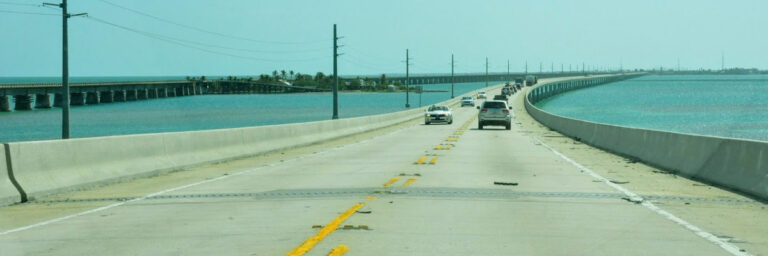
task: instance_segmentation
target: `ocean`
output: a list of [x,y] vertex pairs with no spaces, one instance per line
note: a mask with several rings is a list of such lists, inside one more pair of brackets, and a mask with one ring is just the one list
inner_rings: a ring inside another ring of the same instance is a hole
[[[184,131],[269,125],[326,120],[332,118],[332,93],[306,93],[300,94],[202,95],[198,96],[177,97],[81,106],[72,106],[71,111],[71,134],[72,138],[148,133]],[[0,142],[24,141],[57,139],[61,138],[61,108],[26,111],[0,112]],[[339,118],[345,118],[386,113],[405,110],[405,93],[396,92],[390,93],[343,92],[339,94]],[[420,94],[410,93],[410,103],[412,107],[418,107],[421,95],[421,105],[428,105],[450,99],[451,84],[431,84],[423,85],[425,90],[439,90],[444,92],[433,92]],[[455,96],[486,86],[482,83],[459,83],[455,85]],[[79,81],[139,81],[133,77],[105,79],[101,78],[79,79]],[[30,78],[34,82],[45,82],[38,79]]]
[[768,75],[647,75],[632,79],[574,91],[554,96],[537,103],[537,106],[549,112],[573,118],[609,124],[704,135],[768,141]]

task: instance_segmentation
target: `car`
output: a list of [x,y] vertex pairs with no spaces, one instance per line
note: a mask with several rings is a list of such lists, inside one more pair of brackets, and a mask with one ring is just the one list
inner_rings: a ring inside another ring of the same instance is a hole
[[473,98],[474,97],[468,96],[464,96],[466,97],[462,97],[461,102],[461,106],[470,106],[474,107],[475,106],[475,102]]
[[493,99],[493,100],[497,100],[507,102],[508,104],[508,99],[506,95],[502,94],[498,95],[495,95]]
[[431,105],[425,113],[425,125],[428,125],[432,123],[438,123],[440,122],[450,124],[454,123],[452,118],[453,116],[451,109],[445,106]]
[[481,91],[482,92],[478,92],[477,95],[477,97],[475,98],[480,99],[486,99],[486,93]]
[[525,82],[527,86],[532,86],[536,84],[537,84],[538,80],[537,76],[529,75],[525,77]]
[[485,101],[482,105],[476,107],[480,110],[478,113],[478,129],[481,130],[487,125],[505,126],[507,130],[511,130],[511,107],[509,107],[505,101],[495,100]]
[[503,89],[502,87],[501,93],[504,95],[511,95],[512,93],[512,87],[504,87]]

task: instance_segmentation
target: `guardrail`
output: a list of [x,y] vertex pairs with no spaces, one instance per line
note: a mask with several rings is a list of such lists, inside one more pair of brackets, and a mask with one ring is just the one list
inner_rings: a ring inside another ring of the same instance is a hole
[[552,129],[582,142],[620,155],[632,157],[650,165],[679,175],[740,192],[760,200],[768,200],[768,142],[731,138],[727,138],[636,128],[585,121],[557,115],[539,109],[534,104],[546,98],[560,93],[632,77],[617,76],[612,78],[585,78],[539,85],[529,92],[525,98],[525,107],[528,113],[539,122]]

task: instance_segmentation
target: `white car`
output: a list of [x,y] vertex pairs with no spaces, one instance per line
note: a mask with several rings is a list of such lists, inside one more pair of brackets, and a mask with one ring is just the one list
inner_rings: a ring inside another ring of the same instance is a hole
[[475,106],[475,102],[472,96],[464,96],[466,97],[462,97],[461,102],[461,106],[470,106],[474,107]]
[[425,113],[425,125],[428,125],[432,123],[436,123],[440,122],[450,124],[453,122],[451,109],[445,106],[441,106],[431,105]]
[[477,97],[475,98],[480,99],[486,99],[486,93],[481,91],[482,92],[478,92],[477,95]]

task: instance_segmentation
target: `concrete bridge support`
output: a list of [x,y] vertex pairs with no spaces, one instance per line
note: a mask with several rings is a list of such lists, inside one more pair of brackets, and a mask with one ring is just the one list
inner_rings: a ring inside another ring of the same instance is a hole
[[104,91],[100,92],[100,102],[105,103],[110,103],[114,102],[114,96],[113,91]]
[[159,89],[158,90],[158,98],[164,98],[168,97],[168,92],[167,88],[161,88]]
[[1,95],[0,98],[0,111],[5,112],[9,112],[11,111],[10,96],[6,95]]
[[176,89],[174,88],[168,88],[167,90],[166,88],[166,93],[167,97],[175,97],[177,96],[176,91]]
[[76,106],[85,105],[86,101],[85,93],[79,92],[74,92],[76,93],[71,93],[70,100],[70,105],[72,106]]
[[99,93],[97,92],[87,92],[86,95],[86,104],[91,105],[99,104],[100,102]]
[[31,95],[14,95],[15,103],[14,109],[17,110],[32,110],[33,108],[32,103],[32,99]]
[[41,109],[42,108],[50,108],[52,107],[51,103],[50,94],[46,94],[38,94],[36,95],[35,104],[35,108]]
[[137,90],[133,89],[135,90],[126,90],[126,101],[136,101],[137,99]]
[[113,91],[113,97],[115,102],[122,102],[126,101],[126,91],[124,90],[117,90]]
[[148,97],[148,90],[146,89],[139,89],[135,92],[137,92],[137,99],[140,100],[146,100]]
[[151,88],[153,89],[148,89],[148,97],[149,99],[153,99],[158,98],[158,89],[156,88]]

